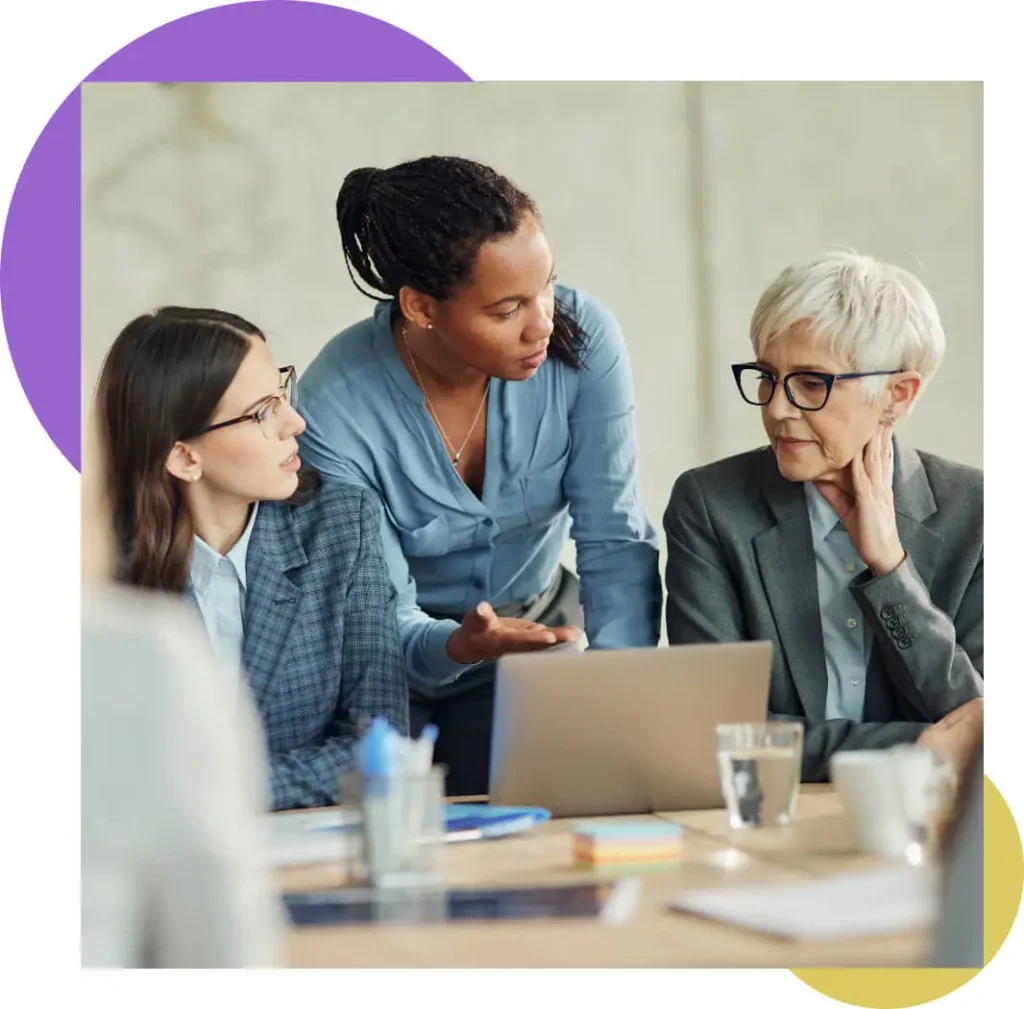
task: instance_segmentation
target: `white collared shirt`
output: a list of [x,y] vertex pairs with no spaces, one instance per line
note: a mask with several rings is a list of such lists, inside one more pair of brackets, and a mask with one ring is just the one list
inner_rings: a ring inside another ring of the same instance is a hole
[[246,564],[248,548],[258,511],[258,502],[252,508],[249,520],[243,534],[226,555],[221,555],[198,536],[194,536],[189,584],[208,632],[217,650],[239,671],[243,669],[244,618],[246,591]]
[[[867,669],[872,645],[872,634],[849,587],[851,582],[867,568],[836,512],[811,481],[804,484],[815,556],[818,593],[827,674],[826,719],[848,719],[858,723],[863,721]],[[894,459],[890,458],[890,481],[894,474]]]

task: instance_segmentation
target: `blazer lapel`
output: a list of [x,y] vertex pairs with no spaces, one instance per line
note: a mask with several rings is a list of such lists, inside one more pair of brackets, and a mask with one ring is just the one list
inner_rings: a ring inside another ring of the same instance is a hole
[[309,562],[293,525],[290,505],[261,503],[247,554],[246,575],[245,633],[243,651],[243,661],[254,699],[261,707],[275,672],[279,669],[288,639],[298,612],[302,591],[287,577],[287,573]]
[[942,537],[923,523],[938,510],[927,474],[917,452],[911,448],[903,448],[894,440],[894,493],[897,527],[903,547],[912,560],[923,583],[930,590],[942,544]]
[[813,721],[823,721],[825,716],[827,685],[824,646],[817,588],[817,577],[810,525],[802,483],[788,481],[779,474],[773,455],[766,451],[763,459],[760,484],[764,498],[776,520],[776,525],[757,535],[752,541],[761,577],[777,629],[789,671],[807,717]]

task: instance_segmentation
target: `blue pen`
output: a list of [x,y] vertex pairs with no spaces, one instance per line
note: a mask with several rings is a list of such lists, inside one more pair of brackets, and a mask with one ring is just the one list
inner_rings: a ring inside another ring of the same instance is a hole
[[418,740],[409,742],[405,767],[406,784],[409,790],[406,803],[405,840],[404,850],[412,857],[421,839],[429,828],[425,821],[428,796],[431,784],[429,779],[432,763],[434,747],[439,731],[435,725],[429,724],[424,727]]
[[424,727],[419,738],[413,746],[412,751],[413,773],[418,776],[424,776],[428,774],[432,764],[434,747],[438,738],[439,731],[436,725],[429,724]]
[[390,780],[391,770],[388,737],[391,730],[386,721],[379,717],[374,720],[359,746],[359,762],[363,785],[363,798],[362,803],[367,865],[371,882],[376,885],[384,878],[389,870],[393,843],[391,839],[391,797]]
[[393,732],[385,719],[379,716],[374,718],[368,730],[361,740],[358,747],[359,769],[364,778],[385,776],[390,772],[388,735]]

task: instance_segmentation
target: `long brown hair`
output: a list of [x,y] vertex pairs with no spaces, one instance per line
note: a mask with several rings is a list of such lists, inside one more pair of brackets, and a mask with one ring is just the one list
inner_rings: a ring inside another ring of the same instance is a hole
[[[165,464],[175,442],[195,437],[208,425],[250,348],[250,338],[265,340],[264,334],[247,320],[227,312],[171,306],[137,317],[122,330],[106,357],[98,385],[97,405],[108,470],[109,491],[119,552],[118,579],[138,586],[182,593],[186,589],[191,561],[194,527],[180,481],[168,472]],[[320,481],[315,471],[304,471],[292,503],[301,503],[317,493]]]
[[94,413],[88,418],[84,427],[81,478],[81,531],[82,535],[81,566],[83,593],[109,582],[113,578],[115,553],[111,511],[106,497],[109,484],[106,461],[101,446],[101,440]]

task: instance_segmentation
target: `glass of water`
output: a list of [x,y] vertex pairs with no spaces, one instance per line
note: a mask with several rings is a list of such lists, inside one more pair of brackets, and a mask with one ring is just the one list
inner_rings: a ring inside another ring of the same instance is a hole
[[799,722],[772,721],[764,723],[721,725],[717,727],[717,753],[723,793],[732,829],[789,824],[794,814],[799,786],[803,747],[803,725]]
[[358,826],[354,856],[349,859],[347,882],[400,891],[434,890],[443,884],[446,808],[444,782],[446,769],[436,764],[426,772],[365,777],[358,773],[345,774],[341,779],[341,806],[353,812]]

